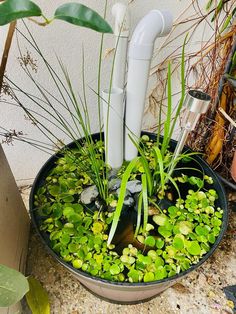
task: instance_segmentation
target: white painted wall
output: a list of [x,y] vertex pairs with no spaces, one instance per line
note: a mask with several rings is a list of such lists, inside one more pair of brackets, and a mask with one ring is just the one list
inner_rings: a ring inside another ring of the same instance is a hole
[[[44,28],[29,22],[30,28],[46,57],[51,63],[56,64],[55,57],[55,53],[59,56],[67,66],[71,77],[81,92],[81,76],[82,44],[85,52],[85,62],[86,82],[95,89],[96,87],[96,81],[100,35],[97,33],[86,29],[78,28],[60,21],[56,21],[51,25]],[[49,156],[42,152],[22,143],[14,142],[14,145],[3,145],[6,154],[15,176],[18,181],[19,185],[32,181],[40,168]],[[190,4],[190,0],[135,0],[130,4],[131,16],[131,30],[133,30],[138,21],[150,10],[155,8],[160,9],[166,9],[170,10],[175,18]],[[0,125],[8,129],[22,130],[26,134],[32,138],[43,139],[37,128],[27,121],[25,119],[22,111],[1,102],[0,111]],[[29,92],[35,90],[22,73],[18,60],[19,54],[15,38],[10,54],[9,62],[7,68],[7,74],[14,81],[18,83]],[[92,127],[95,132],[98,127],[96,101],[96,97],[93,93],[88,91],[88,102],[90,107]],[[44,10],[45,14],[50,17],[57,6],[67,1],[63,0],[45,1],[43,0],[35,0]],[[55,90],[52,81],[45,72],[41,69],[39,61],[38,76],[40,81],[52,92]],[[80,0],[80,2],[89,6],[96,10],[102,15],[105,1]],[[102,78],[102,86],[105,88],[109,78],[109,72],[111,61],[111,57],[104,60],[104,64]],[[181,44],[174,42],[166,50],[162,50],[160,54],[155,58],[154,63],[160,62],[170,51]],[[202,39],[203,33],[199,31],[192,40],[192,48],[199,44]],[[113,39],[111,35],[105,35],[105,48],[113,48]],[[111,6],[118,1],[113,0],[109,0],[108,17],[107,19],[112,25]],[[25,42],[20,41],[23,50],[27,49],[29,45]],[[69,140],[58,132],[57,135],[66,142]],[[157,48],[164,39],[161,39],[156,42]],[[23,98],[26,103],[34,108],[33,104]],[[1,27],[0,32],[0,42],[3,35],[3,31]],[[146,120],[144,125],[149,125],[153,122]],[[205,0],[199,0],[200,5],[205,4]],[[181,33],[185,26],[176,30]],[[36,55],[32,53],[33,59],[39,59]],[[18,27],[22,29],[21,23],[18,23]],[[123,4],[129,1],[123,0]]]

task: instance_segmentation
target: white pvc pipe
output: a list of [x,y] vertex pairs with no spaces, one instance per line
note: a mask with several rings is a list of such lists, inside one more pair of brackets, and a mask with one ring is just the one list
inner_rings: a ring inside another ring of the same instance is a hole
[[129,161],[137,156],[137,150],[129,137],[130,135],[136,139],[140,137],[146,97],[150,68],[150,64],[153,53],[154,45],[156,38],[159,37],[166,36],[170,31],[172,27],[172,15],[167,11],[152,10],[140,21],[135,30],[132,37],[129,49],[129,65],[127,81],[127,98],[125,120],[125,160]]
[[127,56],[128,38],[124,37],[117,37],[116,40],[116,53],[115,57],[113,75],[112,86],[124,89],[125,83],[126,74],[127,58]]
[[105,146],[106,158],[106,163],[112,167],[113,169],[117,169],[121,167],[124,159],[123,154],[123,138],[124,116],[124,93],[122,89],[118,88],[112,88],[110,95],[108,90],[104,90],[102,94],[103,102],[103,107],[104,129]]
[[114,30],[115,40],[115,46],[116,48],[113,75],[113,80],[112,85],[119,88],[123,89],[125,84],[126,67],[127,61],[127,52],[129,32],[129,14],[127,6],[121,3],[116,3],[112,8],[112,14],[115,18],[115,26]]
[[133,69],[132,73],[128,70],[126,98],[127,97],[126,103],[125,124],[125,160],[129,161],[137,156],[137,149],[131,140],[130,135],[134,140],[138,141],[139,139],[142,126],[142,121],[145,103],[146,93],[148,81],[147,79],[144,79],[149,77],[150,64],[150,60],[141,60],[143,61],[133,59],[129,59],[129,69]]

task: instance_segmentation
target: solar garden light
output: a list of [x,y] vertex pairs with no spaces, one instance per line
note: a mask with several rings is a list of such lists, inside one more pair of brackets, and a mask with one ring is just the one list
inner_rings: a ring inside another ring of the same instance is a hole
[[184,101],[183,108],[185,108],[185,113],[183,119],[182,126],[183,124],[182,131],[178,140],[172,159],[171,167],[169,173],[170,176],[174,170],[175,164],[173,161],[175,161],[181,153],[184,146],[186,142],[188,136],[191,131],[193,131],[201,115],[207,112],[211,99],[211,98],[208,94],[198,90],[191,89],[187,94]]

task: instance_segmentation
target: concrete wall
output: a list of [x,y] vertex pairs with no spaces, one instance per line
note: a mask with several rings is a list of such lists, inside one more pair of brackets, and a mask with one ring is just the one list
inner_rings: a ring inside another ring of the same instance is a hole
[[[86,29],[78,28],[60,21],[56,21],[51,25],[44,28],[28,22],[30,28],[46,57],[57,68],[55,55],[57,55],[66,65],[73,81],[76,87],[81,93],[81,73],[82,47],[84,48],[85,54],[85,69],[86,81],[92,88],[96,88],[97,83],[98,59],[99,44],[101,36],[97,33]],[[47,154],[25,144],[14,141],[13,145],[3,145],[6,154],[19,185],[32,181],[39,169],[49,156]],[[131,30],[133,30],[138,21],[150,10],[156,8],[170,10],[175,18],[190,4],[190,0],[135,0],[130,3],[131,17]],[[45,141],[45,140],[35,126],[25,119],[23,112],[15,107],[2,102],[0,109],[0,126],[13,130],[22,131],[30,137]],[[29,92],[38,94],[38,93],[23,73],[18,61],[19,53],[16,36],[10,54],[9,62],[7,68],[7,74],[11,79]],[[58,94],[52,81],[43,67],[38,57],[26,41],[22,40],[19,35],[19,43],[24,54],[28,48],[38,67],[37,76],[39,81],[52,93]],[[98,112],[96,102],[96,96],[92,91],[87,90],[89,109],[90,107],[92,128],[95,132],[98,128]],[[50,17],[57,6],[65,2],[65,0],[46,1],[42,0],[34,0],[43,8],[46,15]],[[104,59],[102,77],[102,87],[107,87],[109,79],[109,71],[112,58],[108,57]],[[80,0],[80,2],[86,4],[102,14],[105,1]],[[162,50],[153,63],[159,62],[173,50],[182,43],[174,42],[166,49]],[[203,37],[203,32],[199,31],[192,40],[192,47],[199,44]],[[113,39],[111,35],[105,35],[105,48],[112,48],[114,45]],[[109,0],[108,16],[107,19],[112,25],[111,9],[112,5],[118,1],[113,0]],[[32,109],[38,110],[27,98],[21,97],[25,104]],[[53,129],[61,140],[68,142],[68,138],[54,128]],[[145,125],[151,125],[151,120],[150,116],[145,122]],[[4,33],[2,27],[0,30],[0,43]],[[194,6],[188,11],[189,17],[194,11]],[[20,30],[24,29],[21,22],[17,24]],[[157,47],[163,42],[163,38],[157,41]],[[205,4],[205,0],[199,0],[200,5]],[[177,32],[181,32],[185,26],[178,28]],[[126,3],[129,1],[122,1],[121,2]],[[67,124],[72,124],[69,120]]]

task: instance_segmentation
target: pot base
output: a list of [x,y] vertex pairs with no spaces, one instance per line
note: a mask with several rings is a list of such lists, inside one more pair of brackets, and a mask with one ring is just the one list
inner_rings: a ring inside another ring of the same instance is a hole
[[151,300],[160,294],[161,292],[158,294],[152,297],[139,301],[129,301],[131,302],[116,301],[112,300],[97,294],[85,286],[84,284],[80,283],[83,288],[94,296],[101,300],[108,302],[112,304],[123,305],[132,305],[141,304],[147,302]]
[[100,281],[93,281],[89,278],[82,277],[77,275],[78,274],[73,273],[73,275],[80,283],[84,288],[95,296],[108,302],[118,304],[128,305],[137,304],[149,301],[176,283],[176,279],[169,282],[164,283],[156,284],[150,287],[150,284],[142,287],[138,286],[130,286],[128,287],[125,285],[113,283],[104,283]]

